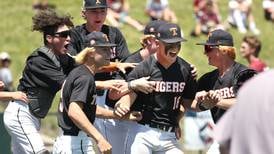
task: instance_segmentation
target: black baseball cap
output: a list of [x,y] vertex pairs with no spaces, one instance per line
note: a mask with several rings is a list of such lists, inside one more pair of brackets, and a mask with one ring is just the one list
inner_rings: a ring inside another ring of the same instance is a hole
[[89,34],[88,34],[85,41],[86,46],[91,47],[112,47],[116,46],[116,44],[110,43],[108,39],[107,35],[101,32],[93,32]]
[[197,43],[197,45],[217,45],[230,46],[234,46],[233,39],[232,35],[229,33],[221,29],[218,29],[213,31],[208,34],[208,40],[204,43]]
[[83,0],[83,8],[88,9],[93,9],[102,8],[106,8],[108,7],[107,2],[106,0]]
[[144,30],[144,35],[156,35],[157,31],[158,28],[163,24],[168,23],[162,20],[153,20],[149,22],[146,26]]
[[179,26],[177,24],[169,23],[164,23],[166,24],[162,24],[157,30],[157,34],[156,37],[157,39],[166,43],[175,43],[179,42],[186,41],[181,35],[181,31]]

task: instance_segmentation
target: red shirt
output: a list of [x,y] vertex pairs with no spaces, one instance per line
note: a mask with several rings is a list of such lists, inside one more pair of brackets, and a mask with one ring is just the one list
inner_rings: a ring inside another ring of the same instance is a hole
[[267,67],[265,63],[259,59],[258,59],[251,61],[251,63],[249,65],[250,68],[256,70],[257,72],[261,72],[265,70],[264,69]]

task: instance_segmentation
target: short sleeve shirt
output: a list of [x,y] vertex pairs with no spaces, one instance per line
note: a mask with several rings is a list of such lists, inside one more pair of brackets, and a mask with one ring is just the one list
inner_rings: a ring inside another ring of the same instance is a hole
[[177,119],[179,112],[180,105],[182,98],[187,99],[192,99],[195,97],[196,89],[196,83],[191,74],[191,68],[189,64],[178,56],[177,60],[168,68],[164,68],[156,59],[154,54],[147,59],[142,62],[137,66],[133,70],[129,75],[128,78],[129,81],[143,77],[150,76],[150,81],[156,81],[156,90],[149,94],[137,93],[138,97],[137,96],[138,103],[143,103],[145,107],[142,112],[144,118],[139,122],[144,124],[149,123],[161,124],[168,126],[178,126]]
[[96,89],[94,77],[87,67],[83,65],[80,65],[70,72],[64,84],[62,91],[62,101],[59,109],[58,122],[60,127],[62,128],[64,132],[77,133],[78,133],[79,129],[68,116],[68,109],[71,102],[78,102],[83,103],[83,111],[91,123],[93,123],[95,118],[96,108],[95,97],[96,99]]

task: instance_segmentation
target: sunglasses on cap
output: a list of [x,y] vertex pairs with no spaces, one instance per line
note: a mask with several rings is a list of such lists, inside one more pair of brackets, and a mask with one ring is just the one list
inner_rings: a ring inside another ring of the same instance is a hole
[[70,36],[70,30],[66,30],[66,31],[57,32],[53,35],[57,37],[68,38],[66,37]]
[[217,45],[205,45],[204,48],[205,53],[209,53],[210,52],[214,49],[216,49],[220,47]]

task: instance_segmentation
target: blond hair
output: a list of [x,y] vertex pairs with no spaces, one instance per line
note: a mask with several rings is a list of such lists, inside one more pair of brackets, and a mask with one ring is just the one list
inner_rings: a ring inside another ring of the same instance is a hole
[[72,57],[74,58],[76,63],[78,64],[82,64],[86,62],[87,58],[87,54],[95,51],[95,48],[93,47],[88,47],[84,49],[79,53],[75,56]]
[[222,54],[226,54],[227,55],[234,60],[235,60],[236,56],[236,48],[231,46],[220,46],[218,47]]

